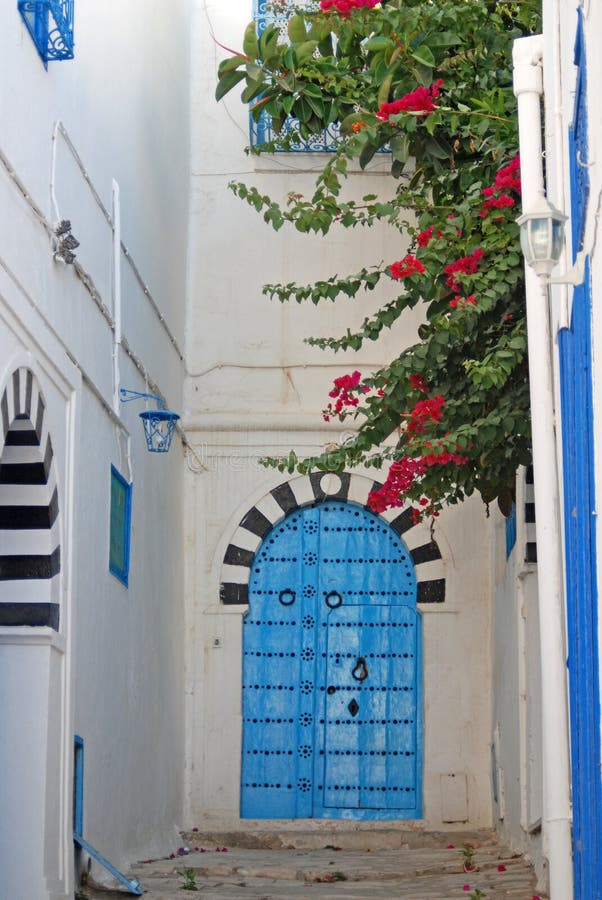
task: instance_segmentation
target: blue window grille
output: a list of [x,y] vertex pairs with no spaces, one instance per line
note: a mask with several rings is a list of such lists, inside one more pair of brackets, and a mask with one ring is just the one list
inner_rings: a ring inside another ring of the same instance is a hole
[[109,569],[111,573],[127,587],[129,578],[131,515],[132,484],[126,481],[114,466],[111,467],[110,510],[110,530]]
[[513,502],[511,511],[505,520],[506,555],[506,559],[510,559],[509,558],[516,543],[517,531],[516,504]]
[[[288,21],[301,4],[292,0],[282,0],[277,5],[271,0],[254,0],[254,17],[259,35],[271,24],[275,24],[279,27],[283,41],[288,39],[287,30]],[[297,129],[300,121],[292,117],[288,118],[281,132],[277,132],[273,129],[271,116],[263,111],[257,121],[249,114],[251,147],[274,141]],[[294,152],[335,152],[339,139],[338,123],[333,123],[321,132],[305,140],[294,141],[289,149]],[[318,4],[312,0],[307,0],[304,6],[309,9],[318,9]],[[276,152],[282,152],[282,148],[276,147]]]
[[73,22],[74,18],[74,0],[18,0],[18,9],[45,67],[49,61],[58,61],[74,58]]

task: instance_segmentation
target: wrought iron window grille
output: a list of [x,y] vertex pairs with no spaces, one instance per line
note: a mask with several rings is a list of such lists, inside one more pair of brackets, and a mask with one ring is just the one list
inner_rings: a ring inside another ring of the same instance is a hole
[[[301,4],[292,0],[255,0],[253,13],[259,35],[270,25],[274,24],[278,26],[282,39],[288,41],[287,25],[290,18]],[[292,132],[297,132],[299,125],[298,118],[288,117],[281,132],[277,132],[273,129],[271,116],[263,110],[256,122],[249,112],[250,141],[252,148],[279,140]],[[290,146],[291,152],[335,152],[339,141],[339,131],[337,123],[333,123],[321,132],[305,140],[294,141]],[[308,0],[303,5],[312,10],[318,8],[318,4],[312,0]],[[282,147],[276,147],[275,152],[284,152]]]
[[[292,15],[302,6],[311,11],[316,11],[320,8],[317,0],[254,0],[253,14],[259,35],[271,24],[277,24],[283,40],[288,41],[288,22]],[[284,126],[279,133],[273,129],[271,116],[263,110],[256,121],[250,111],[249,115],[250,145],[255,147],[280,140],[291,133],[298,133],[299,120],[290,116],[286,119]],[[339,125],[335,121],[322,131],[306,139],[293,140],[287,150],[283,147],[275,146],[275,152],[328,153],[336,152],[340,141]],[[387,146],[380,149],[378,153],[390,153],[390,148]]]
[[27,29],[46,68],[49,61],[56,61],[72,59],[74,55],[73,23],[74,19],[74,0],[18,0],[18,9]]

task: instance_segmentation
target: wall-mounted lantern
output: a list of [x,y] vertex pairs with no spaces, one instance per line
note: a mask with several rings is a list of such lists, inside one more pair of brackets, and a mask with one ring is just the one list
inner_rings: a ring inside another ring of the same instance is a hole
[[540,195],[530,210],[522,215],[516,220],[520,228],[520,239],[522,251],[526,261],[538,275],[545,275],[549,276],[559,260],[563,249],[565,215],[551,205],[545,197]]
[[168,452],[170,448],[177,421],[181,418],[178,414],[164,408],[162,399],[156,395],[120,388],[119,393],[121,402],[128,402],[139,399],[151,399],[157,402],[157,410],[146,410],[139,414],[143,424],[147,448],[150,452]]

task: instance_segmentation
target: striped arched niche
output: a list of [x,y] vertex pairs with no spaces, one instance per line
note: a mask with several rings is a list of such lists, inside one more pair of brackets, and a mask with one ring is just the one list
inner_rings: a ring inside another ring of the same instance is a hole
[[58,631],[60,615],[60,552],[58,495],[51,438],[48,431],[45,401],[35,376],[30,369],[22,367],[12,373],[1,396],[0,411],[2,446],[0,458],[0,626],[49,626]]
[[[300,507],[329,499],[356,503],[369,509],[367,502],[369,493],[383,485],[367,477],[346,472],[341,474],[316,472],[306,476],[299,476],[274,488],[252,507],[241,520],[225,552],[221,571],[220,598],[223,605],[248,604],[248,584],[255,554],[268,531],[288,514]],[[428,525],[421,523],[415,524],[409,508],[390,510],[380,516],[403,540],[410,552],[415,568],[418,590],[417,603],[442,603],[445,599],[445,580],[441,553]]]

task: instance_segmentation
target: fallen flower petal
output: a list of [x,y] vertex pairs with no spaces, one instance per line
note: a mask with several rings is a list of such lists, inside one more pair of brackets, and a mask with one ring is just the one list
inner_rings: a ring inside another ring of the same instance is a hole
[[498,872],[502,872],[506,871],[506,866],[502,864],[499,864],[497,868]]

